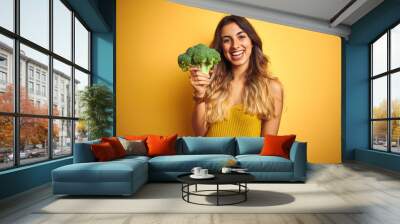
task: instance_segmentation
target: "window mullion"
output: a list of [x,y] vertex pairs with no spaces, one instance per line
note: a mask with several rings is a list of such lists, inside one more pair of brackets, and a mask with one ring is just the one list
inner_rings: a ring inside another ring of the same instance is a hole
[[370,63],[369,70],[370,68],[369,75],[369,84],[370,88],[369,95],[369,116],[370,120],[369,125],[369,129],[370,133],[369,138],[370,149],[373,149],[373,120],[372,122],[373,116],[373,107],[372,109],[373,103],[373,97],[372,99],[373,91],[373,81],[372,77],[373,67],[373,47],[372,43],[369,47],[369,53],[370,51],[369,59]]
[[[14,70],[13,68],[14,74],[14,112],[18,115],[20,111],[20,107],[19,103],[20,99],[20,65],[20,43],[17,37],[14,41],[14,64],[13,62]],[[14,166],[19,166],[20,162],[20,155],[19,151],[20,147],[20,118],[14,115],[14,136],[13,134],[14,142]],[[20,9],[20,0],[14,0],[14,29],[17,35],[19,35],[20,29],[20,13],[19,15]]]
[[[387,76],[387,110],[388,118],[391,118],[391,76],[392,76],[390,72]],[[389,31],[387,33],[387,71],[390,71],[390,48],[390,28]],[[391,120],[388,120],[387,125],[387,134],[388,146],[387,151],[390,152],[391,152],[391,141],[392,143],[391,136]]]
[[[48,145],[49,159],[53,159],[53,118],[52,120],[53,112],[53,91],[52,93],[53,87],[53,59],[52,55],[49,55],[49,64],[48,79],[49,87],[48,85],[48,90],[49,94],[47,94],[49,99],[48,101],[49,107],[48,114],[49,112],[50,118],[48,121],[48,140],[49,144]],[[50,52],[53,52],[53,0],[49,0],[49,48]]]
[[[71,117],[75,118],[75,69],[75,23],[74,19],[75,17],[75,13],[76,12],[72,11],[71,20],[72,25],[71,34],[72,35],[71,42],[71,47],[72,45],[71,52],[71,58],[72,62],[71,71],[71,85],[72,97],[71,113]],[[74,154],[75,136],[75,130],[76,122],[77,121],[73,120],[71,126],[72,126],[71,135],[71,145],[72,155]]]

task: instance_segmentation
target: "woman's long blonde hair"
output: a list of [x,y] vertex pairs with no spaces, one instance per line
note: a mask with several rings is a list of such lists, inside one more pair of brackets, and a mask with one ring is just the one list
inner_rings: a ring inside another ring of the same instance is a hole
[[274,116],[274,101],[271,95],[270,84],[271,80],[278,80],[270,75],[267,69],[268,59],[263,53],[262,48],[262,41],[250,23],[243,17],[231,15],[223,18],[219,23],[215,31],[214,38],[210,46],[218,51],[221,55],[221,62],[214,67],[213,79],[206,93],[206,120],[208,124],[223,120],[227,116],[228,108],[228,99],[231,91],[230,84],[233,79],[231,63],[225,58],[223,53],[221,32],[223,27],[228,24],[235,23],[248,35],[251,40],[253,46],[249,66],[246,72],[246,79],[242,97],[242,102],[246,113],[258,116],[258,118],[267,120]]

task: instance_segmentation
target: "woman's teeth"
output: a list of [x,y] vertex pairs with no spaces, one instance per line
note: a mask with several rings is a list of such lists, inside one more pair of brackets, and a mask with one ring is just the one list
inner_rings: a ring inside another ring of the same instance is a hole
[[236,60],[240,59],[243,55],[244,51],[239,51],[231,53],[232,59]]

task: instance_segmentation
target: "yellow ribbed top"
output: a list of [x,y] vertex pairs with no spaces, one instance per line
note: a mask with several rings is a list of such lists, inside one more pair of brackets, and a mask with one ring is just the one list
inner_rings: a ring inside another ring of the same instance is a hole
[[207,133],[206,137],[235,137],[244,136],[259,137],[261,132],[261,120],[255,115],[246,114],[241,103],[236,105],[232,106],[230,110],[227,118],[221,121],[211,124]]

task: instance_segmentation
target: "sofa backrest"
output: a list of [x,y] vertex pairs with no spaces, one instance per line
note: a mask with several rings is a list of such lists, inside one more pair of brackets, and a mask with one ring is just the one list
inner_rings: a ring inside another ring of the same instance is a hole
[[236,140],[236,155],[251,154],[258,154],[260,153],[264,143],[264,138],[262,137],[237,137]]
[[235,155],[235,139],[228,137],[181,137],[177,142],[177,154],[187,154],[191,155],[200,154],[220,154]]
[[100,143],[100,140],[94,140],[92,141],[88,141],[79,143],[75,143],[74,148],[73,159],[73,163],[77,163],[94,162],[96,161],[94,155],[91,150],[91,145]]
[[[233,156],[247,154],[259,154],[263,146],[264,142],[264,137],[239,137],[235,138],[229,137],[178,137],[176,144],[177,154],[179,155],[186,154],[190,155],[203,154],[224,154]],[[94,162],[95,158],[91,150],[90,145],[99,143],[99,140],[94,140],[81,143],[76,143],[74,150],[74,163],[89,162]]]

